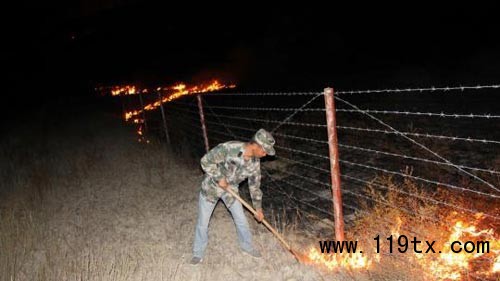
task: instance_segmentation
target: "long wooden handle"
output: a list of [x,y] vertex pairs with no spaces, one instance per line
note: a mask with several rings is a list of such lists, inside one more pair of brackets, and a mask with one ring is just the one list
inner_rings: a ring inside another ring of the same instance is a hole
[[[290,246],[276,230],[264,219],[263,218],[262,222],[280,241],[286,248],[288,250],[294,253],[291,248]],[[256,215],[257,211],[245,201],[229,187],[225,190],[228,192],[244,205],[252,214]]]

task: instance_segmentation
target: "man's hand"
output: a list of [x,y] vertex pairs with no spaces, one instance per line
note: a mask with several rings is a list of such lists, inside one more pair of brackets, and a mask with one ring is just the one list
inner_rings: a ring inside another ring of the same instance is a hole
[[262,222],[263,218],[264,220],[264,215],[262,209],[257,209],[256,212],[258,212],[254,215],[255,219],[259,222]]
[[223,179],[219,180],[218,185],[225,190],[227,189],[228,185],[228,184],[225,178],[221,178]]

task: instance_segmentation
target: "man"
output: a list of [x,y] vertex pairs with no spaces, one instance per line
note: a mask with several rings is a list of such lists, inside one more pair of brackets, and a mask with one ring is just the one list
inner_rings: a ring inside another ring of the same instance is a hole
[[263,129],[259,129],[250,142],[231,141],[220,144],[203,156],[201,160],[201,166],[205,173],[200,192],[198,206],[199,210],[194,239],[192,264],[196,265],[202,261],[208,241],[208,227],[210,218],[218,200],[222,199],[224,203],[231,213],[235,224],[240,246],[243,252],[257,258],[261,257],[260,252],[253,247],[251,234],[248,223],[244,214],[242,204],[225,190],[230,188],[238,194],[238,185],[247,178],[253,205],[257,212],[255,219],[261,223],[264,217],[261,204],[262,198],[262,192],[260,188],[261,175],[260,168],[260,158],[269,155],[275,155],[274,145],[275,141],[271,134]]

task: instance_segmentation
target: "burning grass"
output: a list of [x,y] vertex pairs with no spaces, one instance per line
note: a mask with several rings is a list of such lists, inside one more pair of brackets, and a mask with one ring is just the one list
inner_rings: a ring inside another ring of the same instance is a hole
[[[359,272],[369,271],[375,279],[436,280],[497,280],[500,276],[499,268],[500,244],[498,231],[500,225],[496,219],[483,213],[465,210],[487,210],[489,214],[498,216],[500,210],[496,199],[476,198],[444,188],[431,193],[409,180],[397,184],[393,178],[374,178],[373,185],[367,186],[365,194],[373,200],[362,201],[363,209],[357,213],[357,218],[346,234],[348,240],[358,240],[363,254],[352,254],[330,255],[321,254],[317,246],[312,247],[308,254],[310,263],[331,271],[345,270]],[[392,252],[391,254],[387,238],[392,235]],[[425,241],[436,241],[432,247],[434,254]],[[377,253],[375,237],[379,236],[379,250]],[[467,254],[464,249],[471,251],[474,246],[476,251]],[[414,237],[422,243],[411,243]],[[439,201],[450,203],[445,205],[435,203]],[[416,254],[415,249],[423,252]],[[453,244],[454,240],[461,242]],[[482,243],[488,240],[488,245]],[[386,185],[386,189],[379,188]],[[403,235],[407,236],[398,240]]]
[[[178,84],[170,87],[159,87],[155,90],[161,94],[162,98],[152,103],[144,105],[144,109],[139,108],[139,109],[129,111],[124,113],[124,119],[127,121],[141,114],[144,110],[149,111],[157,109],[160,105],[180,98],[187,95],[206,93],[236,87],[235,85],[228,85],[222,84],[217,80],[211,81],[213,82],[196,85],[189,86],[183,83]],[[111,92],[112,96],[127,95],[132,95],[140,93],[147,93],[152,91],[145,89],[137,92],[135,86],[126,86],[122,87],[114,87]],[[142,122],[141,120],[136,118],[132,121],[135,123]]]

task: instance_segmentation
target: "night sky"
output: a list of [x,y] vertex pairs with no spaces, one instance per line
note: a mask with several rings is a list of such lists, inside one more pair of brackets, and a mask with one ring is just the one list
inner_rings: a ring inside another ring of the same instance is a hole
[[350,5],[351,7],[290,6],[272,7],[267,4],[241,3],[242,8],[236,10],[235,3],[217,6],[160,4],[144,1],[108,1],[87,1],[50,4],[43,2],[36,4],[25,3],[3,9],[7,17],[2,17],[1,25],[4,42],[1,46],[1,63],[4,69],[4,86],[7,103],[26,102],[29,96],[35,105],[55,99],[64,101],[89,96],[94,86],[130,83],[145,86],[168,85],[177,81],[196,82],[216,77],[237,83],[241,90],[280,90],[285,91],[320,90],[326,86],[347,89],[359,89],[416,86],[450,86],[462,84],[497,84],[500,76],[500,44],[498,10],[491,7],[445,7],[408,5],[404,7]]

